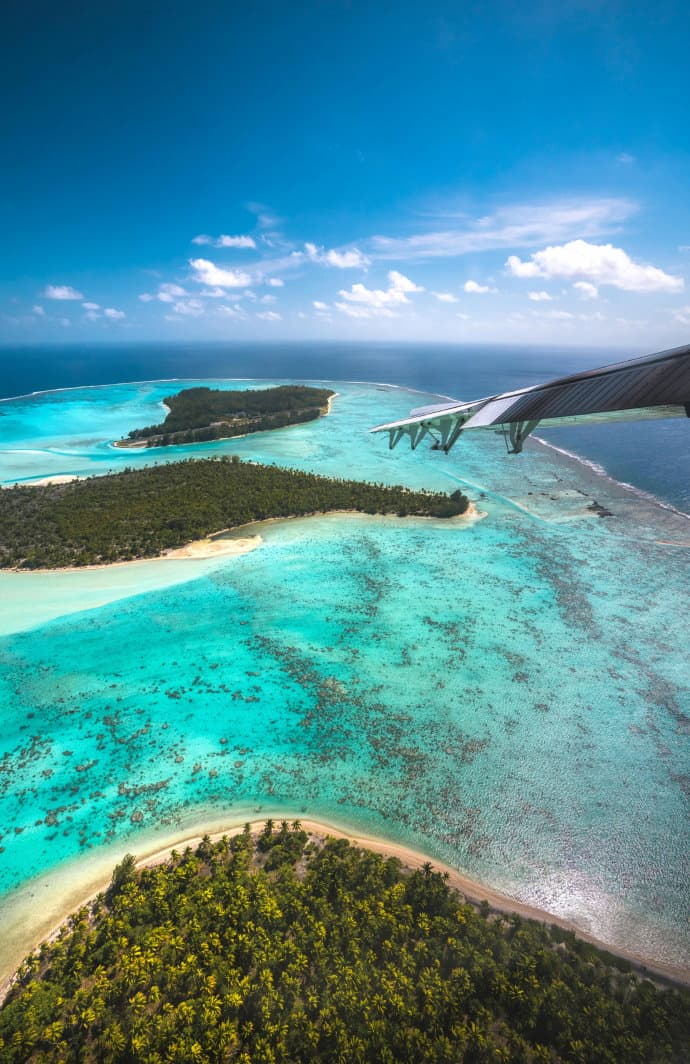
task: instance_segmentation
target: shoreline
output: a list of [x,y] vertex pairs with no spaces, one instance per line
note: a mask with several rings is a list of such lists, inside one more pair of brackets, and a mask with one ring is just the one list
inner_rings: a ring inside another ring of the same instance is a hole
[[[572,921],[513,898],[481,883],[455,868],[410,847],[325,821],[279,810],[270,818],[277,822],[299,820],[304,830],[314,836],[340,838],[385,857],[396,857],[406,869],[415,870],[430,862],[435,870],[447,874],[447,884],[475,906],[486,900],[491,912],[522,917],[549,926],[554,925],[573,933],[576,937],[630,964],[637,975],[675,985],[690,986],[690,969],[654,960],[604,941],[580,928]],[[71,867],[84,864],[74,860],[58,871],[52,899],[43,898],[42,920],[36,921],[34,890],[46,876],[30,882],[18,890],[26,897],[13,926],[11,919],[5,943],[9,943],[8,956],[0,958],[0,1008],[23,961],[44,943],[54,941],[73,914],[92,901],[108,887],[115,866],[131,848],[118,846],[117,854],[101,855],[92,868],[87,865],[76,883],[69,881]],[[148,848],[144,841],[135,854],[137,869],[154,867],[170,859],[172,851],[197,847],[206,834],[215,842],[241,833],[248,822],[253,833],[261,829],[269,817],[248,816],[205,821],[172,834],[164,839],[151,839]],[[68,879],[61,890],[60,879]]]
[[15,567],[4,571],[16,573],[55,573],[109,570],[125,566],[134,566],[152,562],[191,560],[205,560],[242,555],[253,551],[262,545],[263,540],[260,534],[238,537],[232,534],[242,530],[260,527],[267,524],[306,520],[313,518],[335,516],[354,516],[389,519],[402,522],[411,519],[440,521],[449,525],[455,522],[467,522],[473,524],[488,516],[485,511],[479,510],[471,499],[465,512],[449,518],[439,518],[423,514],[400,517],[395,514],[370,514],[357,510],[339,510],[321,511],[268,518],[220,530],[205,538],[193,541],[176,548],[171,548],[159,555],[112,562],[95,563],[90,565],[27,569]]
[[[149,445],[147,438],[136,440],[122,439],[110,442],[110,446],[119,450],[166,449],[166,447],[207,445],[239,439],[243,439],[249,436],[265,432],[280,431],[280,429],[256,429],[252,431],[223,437],[217,437],[211,440],[198,440],[187,443],[177,443]],[[316,421],[332,413],[332,401],[339,396],[337,392],[327,398],[326,409],[320,408],[319,417],[312,420]],[[281,427],[281,429],[294,427],[310,422],[295,422]]]

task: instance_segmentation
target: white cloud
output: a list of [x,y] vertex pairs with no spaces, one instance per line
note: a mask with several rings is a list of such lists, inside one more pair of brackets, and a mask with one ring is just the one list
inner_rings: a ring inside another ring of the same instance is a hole
[[195,280],[211,287],[232,288],[245,287],[251,284],[252,279],[250,275],[240,270],[222,268],[207,260],[200,258],[190,260],[189,263],[196,274]]
[[177,298],[187,295],[186,291],[182,286],[172,283],[161,283],[158,288],[157,299],[162,302],[171,303]]
[[[389,271],[388,276],[389,286],[387,290],[373,290],[360,283],[352,285],[350,291],[340,289],[339,294],[344,303],[336,302],[335,306],[342,312],[351,317],[360,318],[379,316],[388,317],[395,316],[389,307],[409,304],[408,293],[423,292],[424,288],[417,285],[404,275],[396,271]],[[358,304],[356,313],[351,304]]]
[[44,308],[40,305],[34,305],[32,308],[32,312],[39,317],[45,317],[45,312]]
[[617,161],[624,164],[630,164],[635,161],[635,157],[631,154],[626,152],[621,152],[617,157]]
[[528,299],[534,302],[552,301],[552,296],[547,292],[543,290],[538,291],[532,291],[528,292]]
[[273,311],[267,311],[255,314],[257,318],[268,321],[275,321],[282,320],[282,316],[278,313]]
[[431,294],[440,302],[450,304],[459,302],[456,296],[449,292],[440,292],[432,291]]
[[588,201],[568,201],[526,205],[512,205],[496,210],[493,214],[473,218],[461,213],[445,211],[436,212],[437,216],[460,223],[444,229],[403,237],[374,236],[370,241],[375,257],[405,260],[456,256],[493,249],[525,247],[567,240],[576,237],[594,237],[617,230],[620,224],[637,210],[637,205],[626,199],[602,198]]
[[97,311],[101,309],[99,304],[92,302],[88,301],[81,304],[83,308],[88,311]]
[[67,285],[47,285],[43,292],[43,296],[49,299],[62,301],[79,300],[84,300],[83,294],[72,287]]
[[103,312],[106,317],[112,320],[123,320],[126,316],[125,312],[121,310],[113,308],[105,308]]
[[326,250],[312,243],[304,243],[306,254],[310,261],[325,265],[343,269],[356,268],[364,268],[370,264],[370,259],[356,248],[341,250],[334,249]]
[[580,277],[599,285],[609,285],[623,290],[640,292],[663,291],[673,292],[681,290],[684,285],[684,279],[667,274],[657,267],[635,263],[625,251],[610,244],[598,245],[580,239],[558,246],[550,246],[531,255],[531,261],[523,261],[511,254],[505,264],[513,275],[519,277],[569,278]]
[[470,315],[461,312],[457,312],[456,317],[462,320],[470,320]]
[[187,299],[175,301],[173,305],[173,310],[176,315],[187,317],[201,317],[205,312],[205,305],[198,299]]
[[469,294],[480,294],[495,293],[497,289],[484,285],[482,285],[470,278],[463,286],[465,292]]
[[340,312],[351,318],[358,319],[369,319],[375,317],[379,317],[394,318],[399,316],[387,307],[368,307],[349,304],[336,301],[334,305]]
[[248,316],[242,308],[237,304],[230,306],[223,304],[224,305],[219,305],[217,309],[220,316],[230,318],[241,320],[247,320]]
[[85,319],[93,322],[100,320],[101,314],[96,310],[87,310],[84,315]]
[[59,324],[64,327],[69,327],[71,326],[71,322],[68,318],[64,317],[62,317],[57,319]]
[[276,297],[267,293],[260,298],[259,302],[263,304],[272,304],[276,303]]
[[684,325],[690,325],[690,304],[677,309],[674,314],[675,320]]
[[570,320],[574,318],[574,315],[570,312],[562,310],[550,310],[541,312],[533,311],[530,313],[535,317],[543,319],[558,320]]
[[576,281],[572,287],[579,292],[582,298],[588,300],[594,300],[599,298],[599,292],[597,286],[589,282],[583,281]]
[[146,293],[139,294],[139,300],[145,303],[151,302],[155,300],[165,303],[171,304],[177,299],[188,294],[186,290],[180,285],[173,283],[160,283],[156,294]]
[[425,290],[423,286],[418,286],[407,277],[396,270],[393,270],[388,273],[388,278],[392,288],[403,293],[424,292]]
[[329,309],[328,304],[324,302],[319,300],[313,301],[313,306],[316,310],[321,311],[326,311]]
[[251,249],[256,248],[256,242],[250,235],[241,235],[231,236],[223,234],[216,238],[204,234],[200,234],[192,239],[192,243],[199,245],[210,245],[217,248],[232,248]]
[[269,278],[267,282],[268,285],[274,287],[283,287],[285,283],[282,279],[278,278]]

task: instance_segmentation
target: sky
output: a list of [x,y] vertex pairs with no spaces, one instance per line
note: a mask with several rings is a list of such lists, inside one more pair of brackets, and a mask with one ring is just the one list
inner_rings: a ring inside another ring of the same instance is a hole
[[117,2],[10,0],[4,7],[0,52],[0,234],[0,344],[87,341],[302,339],[546,343],[619,346],[640,353],[690,341],[690,5],[682,1],[537,0],[533,3],[304,0]]

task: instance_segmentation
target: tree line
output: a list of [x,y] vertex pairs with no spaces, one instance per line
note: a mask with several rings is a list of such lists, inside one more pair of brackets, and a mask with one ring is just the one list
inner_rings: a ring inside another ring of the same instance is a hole
[[186,444],[242,435],[252,432],[275,429],[314,420],[327,408],[328,401],[335,393],[330,390],[298,385],[287,385],[264,389],[223,390],[200,387],[185,389],[162,400],[169,409],[164,421],[158,424],[130,431],[124,444],[145,441],[148,446],[164,446],[172,444]]
[[450,517],[465,512],[469,500],[458,491],[451,495],[322,476],[280,467],[262,465],[225,456],[218,459],[187,460],[60,484],[38,486],[16,485],[0,492],[0,567],[43,568],[84,565],[154,557],[167,550],[227,529],[259,520],[349,509],[371,514],[420,515]]
[[685,1064],[690,1048],[690,992],[659,987],[631,972],[628,965],[559,929],[467,904],[429,864],[416,872],[341,840],[310,838],[298,822],[269,823],[254,837],[247,824],[243,834],[214,843],[208,838],[157,867],[137,870],[130,855],[115,869],[109,890],[73,915],[54,942],[45,944],[25,961],[0,1013],[0,1058],[10,1064],[29,1062],[143,1062],[147,1064],[232,1061],[242,1064],[315,1061],[340,1062],[533,1062],[611,1064]]

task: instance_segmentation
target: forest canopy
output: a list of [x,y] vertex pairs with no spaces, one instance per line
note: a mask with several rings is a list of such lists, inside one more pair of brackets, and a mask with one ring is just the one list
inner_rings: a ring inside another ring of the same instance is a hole
[[71,917],[54,942],[45,944],[24,963],[0,1013],[0,1057],[6,1062],[150,1062],[266,1064],[281,1061],[374,1062],[590,1062],[594,1064],[686,1064],[690,1047],[690,994],[685,990],[663,989],[625,969],[630,967],[561,929],[468,905],[429,864],[411,873],[397,862],[351,846],[347,841],[309,837],[298,822],[268,823],[260,834],[245,833],[213,843],[209,839],[155,867],[137,870],[131,856],[117,866],[109,890]]
[[284,468],[240,461],[234,458],[189,460],[59,484],[36,486],[17,485],[0,490],[0,567],[49,568],[104,563],[157,556],[166,551],[231,528],[259,520],[341,510],[359,511],[364,513],[451,517],[465,512],[469,500],[458,491],[450,495],[328,477]]
[[131,431],[126,439],[119,442],[118,446],[140,445],[143,441],[149,447],[185,444],[238,436],[259,431],[275,429],[314,420],[327,411],[329,401],[335,394],[332,390],[300,385],[285,385],[266,389],[222,390],[202,386],[186,389],[163,399],[169,413],[162,423]]

